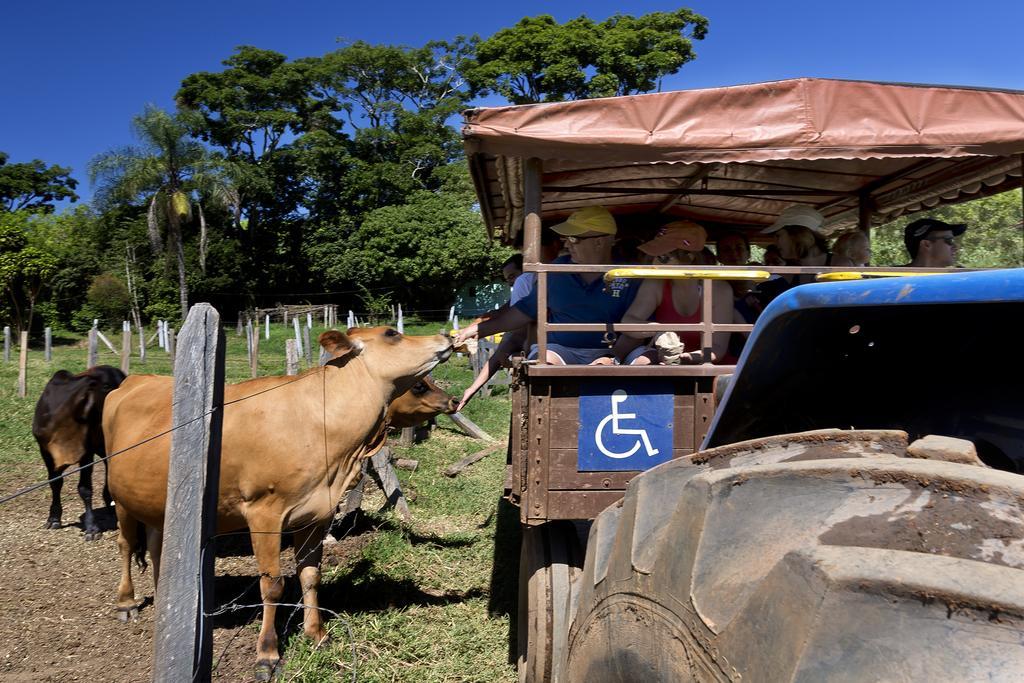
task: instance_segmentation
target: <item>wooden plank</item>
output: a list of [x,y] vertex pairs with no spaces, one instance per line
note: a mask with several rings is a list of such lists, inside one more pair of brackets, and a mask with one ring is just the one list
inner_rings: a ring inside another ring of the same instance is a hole
[[593,519],[604,509],[622,499],[624,491],[558,491],[550,494],[546,508],[545,520],[569,519]]
[[[548,491],[571,490],[624,490],[628,482],[640,471],[619,471],[581,472],[577,471],[577,449],[551,449],[548,454]],[[673,449],[673,459],[693,454],[693,449]]]
[[109,339],[97,328],[93,328],[96,332],[98,339],[104,343],[104,345],[108,347],[111,352],[119,356],[120,354]]
[[668,366],[658,365],[636,366],[613,366],[541,365],[527,365],[530,377],[631,377],[645,377],[649,376],[666,377],[711,377],[722,374],[734,374],[736,365],[682,365]]
[[500,443],[495,443],[475,453],[465,457],[454,463],[444,470],[443,474],[448,477],[455,477],[468,466],[500,450],[505,445]]
[[386,445],[371,457],[371,464],[375,471],[381,488],[385,495],[387,500],[384,507],[394,506],[397,512],[405,522],[411,522],[411,515],[407,503],[401,490],[399,481],[391,462],[392,451]]
[[44,360],[48,363],[52,361],[52,331],[51,327],[46,327],[44,331]]
[[509,442],[511,461],[511,477],[509,493],[517,497],[521,495],[523,488],[525,466],[528,455],[525,442],[526,434],[524,427],[525,416],[522,412],[523,405],[526,392],[525,383],[516,384],[511,393],[511,404]]
[[174,371],[176,358],[176,334],[174,328],[167,328],[166,333],[167,351],[169,356],[172,372]]
[[131,345],[131,337],[132,335],[130,327],[124,327],[122,335],[122,347],[120,368],[126,375],[130,373]]
[[25,398],[27,393],[27,368],[28,346],[28,331],[20,331],[20,345],[19,364],[18,383],[17,387],[18,397]]
[[220,333],[220,316],[212,306],[200,303],[192,307],[185,322],[179,342],[186,350],[175,371],[172,410],[172,426],[167,496],[159,581],[155,604],[153,680],[172,682],[191,680],[209,681],[212,650],[212,619],[199,619],[203,605],[213,605],[213,569],[215,552],[203,552],[205,542],[215,534],[221,428],[223,411],[212,409],[223,404],[224,378],[224,344]]
[[695,412],[694,427],[695,449],[699,449],[701,444],[708,433],[715,409],[713,393],[709,389],[705,392],[697,393],[695,397]]
[[413,427],[402,428],[400,440],[400,445],[405,446],[412,446],[415,441],[415,428]]
[[489,442],[495,441],[495,439],[469,419],[460,413],[457,412],[446,416],[452,421],[466,434],[474,438]]
[[520,514],[526,519],[545,519],[547,512],[547,490],[548,478],[547,463],[550,433],[550,415],[549,411],[551,386],[547,384],[537,384],[532,387],[530,398],[528,430],[529,436],[529,455],[527,469],[527,489]]
[[11,343],[11,330],[9,326],[4,326],[4,363],[10,363]]
[[310,340],[310,326],[302,326],[303,346],[303,351],[307,367],[312,367],[312,352]]

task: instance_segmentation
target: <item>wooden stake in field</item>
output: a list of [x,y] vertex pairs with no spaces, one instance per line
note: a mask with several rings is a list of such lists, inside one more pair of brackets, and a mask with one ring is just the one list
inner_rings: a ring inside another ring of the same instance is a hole
[[[306,317],[307,315],[307,326],[306,324],[307,329],[311,329],[313,325],[312,320],[312,314],[311,312],[307,312]],[[308,343],[307,346],[308,348]]]
[[270,340],[270,315],[266,313],[265,318],[265,340]]
[[401,304],[399,304],[398,307],[396,328],[399,333],[404,334],[404,327],[403,314]]
[[250,365],[251,377],[255,379],[258,375],[259,353],[259,329],[257,324],[252,330],[252,341],[251,346],[252,350],[251,354]]
[[299,366],[298,353],[296,342],[293,338],[286,340],[286,375],[297,375]]
[[123,373],[130,374],[131,343],[131,329],[129,324],[126,320],[123,327],[121,361],[120,367]]
[[146,345],[145,330],[140,324],[138,327],[139,339],[140,362],[144,364],[146,359]]
[[96,366],[98,361],[98,329],[94,327],[89,330],[88,339],[87,369]]
[[25,398],[27,391],[27,367],[28,345],[28,331],[21,331],[20,336],[19,375],[18,373],[18,397]]
[[247,361],[251,367],[252,362],[253,350],[252,346],[253,342],[252,326],[251,321],[246,320],[246,326],[245,326],[247,350]]
[[304,356],[308,367],[312,366],[312,352],[310,340],[310,327],[303,327],[303,342]]
[[175,352],[176,340],[174,327],[166,330],[167,349],[169,356],[171,365],[171,369],[173,373],[175,366]]
[[47,363],[52,362],[52,331],[51,327],[46,327],[44,331],[44,358]]
[[297,316],[293,317],[294,336],[296,344],[297,350],[298,355],[303,355],[302,342],[299,319]]
[[5,325],[4,330],[4,362],[9,364],[10,360],[11,334],[10,327]]
[[191,680],[209,681],[212,658],[212,619],[200,617],[202,610],[213,604],[213,573],[215,552],[203,552],[216,530],[217,483],[220,476],[220,452],[223,411],[213,409],[223,404],[224,372],[224,345],[220,332],[220,315],[208,304],[197,304],[190,310],[183,329],[182,341],[187,351],[175,372],[172,408],[172,431],[160,577],[155,603],[153,680],[171,682]]

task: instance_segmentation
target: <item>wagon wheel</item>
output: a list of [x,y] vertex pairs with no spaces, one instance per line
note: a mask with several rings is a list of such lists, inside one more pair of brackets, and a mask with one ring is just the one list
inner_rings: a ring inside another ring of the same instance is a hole
[[554,662],[563,661],[573,583],[581,572],[583,556],[575,524],[565,521],[552,521],[539,526],[524,527],[522,531],[519,577],[519,602],[517,626],[518,651],[517,662],[520,683],[538,683],[552,680]]
[[566,681],[625,681],[1024,680],[1024,477],[982,467],[906,457],[903,432],[843,432],[831,430],[745,442],[664,464],[634,478],[622,503],[602,511],[591,532],[585,569],[578,582],[578,603],[567,644]]

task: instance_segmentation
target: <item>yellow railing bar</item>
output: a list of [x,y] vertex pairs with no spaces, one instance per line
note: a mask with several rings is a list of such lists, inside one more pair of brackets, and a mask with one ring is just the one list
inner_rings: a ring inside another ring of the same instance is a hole
[[732,270],[728,271],[695,269],[689,268],[658,268],[633,267],[629,268],[618,268],[607,271],[603,277],[606,283],[618,278],[635,279],[698,279],[764,281],[770,280],[771,276],[770,272],[759,270]]
[[856,271],[844,271],[840,272],[833,272],[819,273],[814,277],[818,281],[840,281],[857,280],[872,277],[902,277],[949,274],[956,271],[938,272],[898,271],[872,271],[868,272]]

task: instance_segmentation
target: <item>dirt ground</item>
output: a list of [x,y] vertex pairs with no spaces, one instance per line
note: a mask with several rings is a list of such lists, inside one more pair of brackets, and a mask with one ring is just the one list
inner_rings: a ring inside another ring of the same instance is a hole
[[[30,493],[0,507],[0,635],[0,681],[87,681],[91,683],[150,680],[154,618],[152,572],[134,573],[137,598],[146,600],[137,622],[125,624],[116,619],[114,604],[120,570],[115,531],[105,531],[101,540],[85,543],[79,523],[83,509],[73,481],[64,484],[64,528],[53,530],[44,528],[50,497],[48,488]],[[214,681],[252,681],[259,608],[248,608],[220,615],[214,621]],[[237,604],[259,604],[258,573],[244,539],[218,551],[215,595],[220,606],[235,597]],[[44,473],[41,461],[38,466],[16,465],[0,474],[0,491],[9,492],[40,481]],[[325,549],[324,564],[335,564],[352,555],[363,541],[355,536]],[[301,615],[284,608],[278,610],[279,635],[285,625],[292,634],[301,623]],[[290,549],[281,556],[286,577],[294,574]],[[285,596],[286,603],[299,598],[295,580],[291,580]],[[114,523],[111,509],[103,516],[108,524]]]

